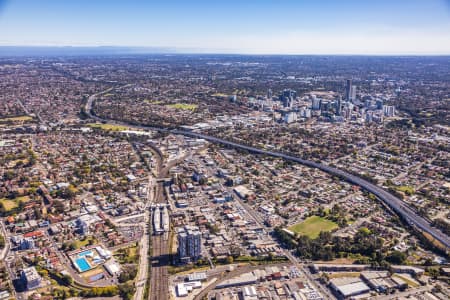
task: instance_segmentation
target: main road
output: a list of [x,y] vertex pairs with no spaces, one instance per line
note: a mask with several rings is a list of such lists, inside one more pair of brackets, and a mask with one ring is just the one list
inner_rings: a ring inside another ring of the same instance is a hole
[[162,132],[168,132],[174,134],[182,135],[194,138],[198,138],[206,140],[210,142],[248,151],[252,153],[271,156],[299,163],[303,165],[321,170],[332,175],[338,176],[343,179],[355,185],[359,186],[365,190],[373,194],[391,208],[395,212],[405,220],[408,224],[416,229],[428,234],[445,247],[447,253],[450,248],[450,237],[431,225],[426,219],[420,216],[403,201],[388,192],[382,188],[370,182],[348,172],[320,163],[303,159],[287,154],[279,152],[265,150],[237,143],[212,136],[186,130],[152,127],[154,126],[134,125],[117,121],[100,118],[92,114],[92,104],[96,96],[102,93],[98,93],[89,97],[85,107],[86,114],[92,118],[101,122],[106,122],[114,124],[123,125],[140,129],[154,130]]

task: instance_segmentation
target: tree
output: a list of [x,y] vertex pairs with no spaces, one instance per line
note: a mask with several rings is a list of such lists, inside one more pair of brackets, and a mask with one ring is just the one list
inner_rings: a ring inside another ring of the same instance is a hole
[[405,262],[407,257],[406,254],[403,253],[399,251],[392,251],[386,258],[387,261],[393,264],[402,264]]
[[61,201],[57,200],[54,200],[53,202],[53,206],[55,209],[57,213],[63,213],[64,211],[64,205]]
[[72,285],[73,283],[73,279],[70,275],[66,274],[67,275],[63,275],[62,279],[64,283],[64,284],[68,285]]
[[77,243],[75,242],[71,242],[69,245],[69,249],[72,251],[77,249]]
[[232,264],[234,262],[234,258],[232,256],[228,256],[226,259],[226,263],[228,264]]
[[362,227],[359,229],[359,233],[360,233],[365,236],[369,236],[371,233],[371,231],[366,227]]
[[437,278],[440,274],[439,270],[436,268],[431,267],[426,269],[428,273],[429,276],[434,279],[438,279]]
[[135,292],[135,286],[132,284],[127,283],[119,285],[119,293],[124,300],[131,300]]

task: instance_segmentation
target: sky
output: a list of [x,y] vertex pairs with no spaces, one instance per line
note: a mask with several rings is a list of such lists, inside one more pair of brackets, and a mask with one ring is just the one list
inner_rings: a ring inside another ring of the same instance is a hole
[[188,52],[212,53],[281,54],[450,54],[450,0],[221,0],[29,0],[0,0],[0,45],[29,46],[102,46],[165,47]]

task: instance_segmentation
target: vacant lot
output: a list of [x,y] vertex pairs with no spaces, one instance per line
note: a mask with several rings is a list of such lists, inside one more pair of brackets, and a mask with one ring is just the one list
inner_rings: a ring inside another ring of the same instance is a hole
[[324,218],[317,216],[311,216],[302,222],[294,225],[288,228],[291,231],[297,233],[301,235],[305,235],[313,239],[318,237],[319,233],[322,231],[330,231],[339,227],[337,224]]

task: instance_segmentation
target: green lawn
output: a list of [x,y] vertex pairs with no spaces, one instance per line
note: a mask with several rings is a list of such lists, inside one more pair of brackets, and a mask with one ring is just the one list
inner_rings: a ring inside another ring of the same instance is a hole
[[149,104],[158,105],[164,103],[161,101],[155,100],[145,99],[144,102]]
[[[89,245],[89,241],[94,239],[91,237],[87,238],[83,239],[85,240],[78,240],[78,239],[73,241],[73,244],[75,249],[80,249],[78,248],[84,247],[88,245]],[[95,242],[94,240],[93,242]]]
[[136,246],[132,246],[127,248],[117,250],[114,255],[114,256],[119,263],[123,264],[138,263],[139,259],[138,247]]
[[13,209],[18,207],[18,203],[16,201],[7,199],[0,199],[0,202],[6,212],[11,211]]
[[14,117],[0,118],[0,122],[6,122],[10,121],[13,122],[28,121],[32,120],[32,117],[28,116],[17,116],[19,117]]
[[406,193],[404,194],[411,195],[415,193],[413,192],[415,192],[413,187],[409,186],[399,186],[395,188],[398,189],[396,190]]
[[166,106],[173,108],[183,110],[189,110],[193,111],[199,106],[196,104],[180,103],[177,103],[173,104],[169,104]]
[[24,203],[28,202],[31,199],[27,196],[21,196],[14,199],[8,199],[4,198],[0,199],[0,205],[2,205],[5,212],[8,212],[18,207],[19,205],[19,201],[21,201]]
[[331,221],[321,217],[317,216],[311,216],[302,222],[294,225],[288,228],[288,230],[301,235],[305,235],[313,239],[317,238],[321,231],[330,231],[339,227],[337,224]]
[[97,128],[105,130],[114,131],[118,131],[129,130],[129,127],[124,126],[120,125],[107,124],[99,123],[92,123],[86,125],[93,128]]

